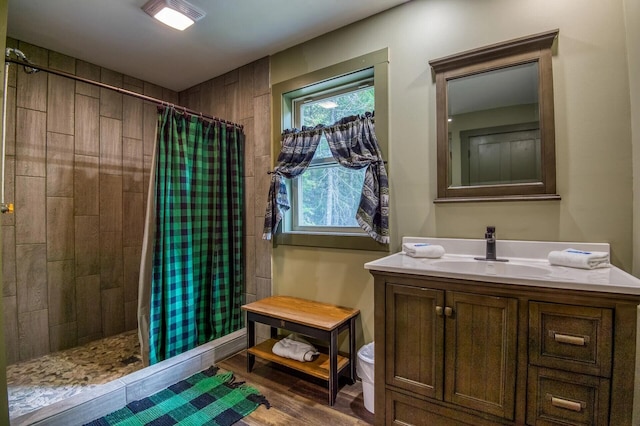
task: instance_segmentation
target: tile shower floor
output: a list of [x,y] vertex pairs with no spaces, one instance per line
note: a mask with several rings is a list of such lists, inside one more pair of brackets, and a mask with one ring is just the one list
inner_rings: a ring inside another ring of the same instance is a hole
[[39,358],[7,366],[7,385],[10,417],[14,418],[42,407],[75,395],[85,390],[91,389],[139,370],[142,366],[137,329],[118,335],[91,342],[81,346],[43,356]]

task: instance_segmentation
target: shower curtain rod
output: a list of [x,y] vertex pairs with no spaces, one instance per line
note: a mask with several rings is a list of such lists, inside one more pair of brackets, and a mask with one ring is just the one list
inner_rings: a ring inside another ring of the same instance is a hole
[[193,115],[220,122],[243,129],[243,125],[198,112],[185,107],[181,106],[159,99],[121,88],[74,75],[63,71],[52,69],[29,62],[6,57],[5,62],[14,63],[25,67],[68,78],[85,83],[97,86],[106,89],[115,91],[125,95],[131,96],[136,98],[155,103],[162,106],[172,107],[178,110],[181,110],[188,114]]

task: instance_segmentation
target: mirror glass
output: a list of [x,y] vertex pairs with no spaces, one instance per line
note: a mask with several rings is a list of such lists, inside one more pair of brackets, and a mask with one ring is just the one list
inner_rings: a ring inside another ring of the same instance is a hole
[[540,182],[542,178],[538,88],[538,62],[523,64],[452,79],[447,82],[448,111],[447,120],[450,156],[449,161],[449,187],[461,186],[493,185],[530,182]]
[[560,199],[556,193],[555,146],[552,61],[551,47],[558,34],[558,29],[479,48],[431,61],[436,83],[437,160],[438,196],[434,202],[466,201],[490,201],[542,199]]

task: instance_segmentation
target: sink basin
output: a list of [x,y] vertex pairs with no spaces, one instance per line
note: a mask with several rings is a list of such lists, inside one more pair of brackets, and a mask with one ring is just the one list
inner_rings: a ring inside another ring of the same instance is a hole
[[526,265],[509,262],[480,261],[473,259],[466,259],[464,260],[440,260],[432,262],[432,266],[438,269],[452,272],[491,275],[502,275],[516,277],[522,276],[531,277],[539,277],[551,274],[551,270],[545,266]]

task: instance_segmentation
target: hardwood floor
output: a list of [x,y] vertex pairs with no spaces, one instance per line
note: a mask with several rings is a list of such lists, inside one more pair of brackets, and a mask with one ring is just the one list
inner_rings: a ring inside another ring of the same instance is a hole
[[366,410],[363,402],[362,385],[359,381],[352,386],[341,382],[335,405],[332,407],[328,405],[328,390],[324,383],[285,369],[257,358],[252,373],[246,373],[246,351],[243,351],[217,364],[221,369],[234,372],[237,381],[244,381],[256,387],[270,402],[271,409],[262,406],[236,424],[241,426],[282,425],[336,426],[347,425],[373,425],[374,415]]

